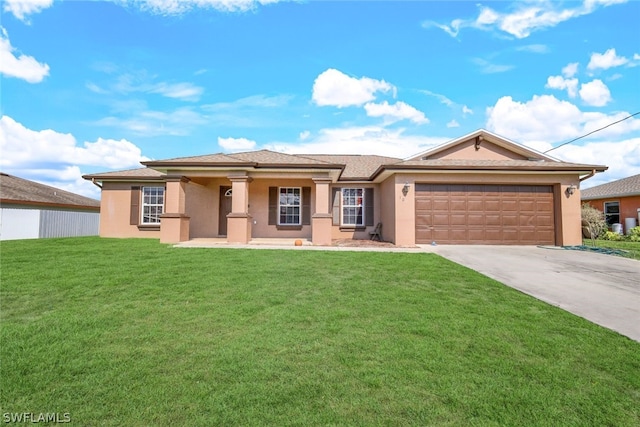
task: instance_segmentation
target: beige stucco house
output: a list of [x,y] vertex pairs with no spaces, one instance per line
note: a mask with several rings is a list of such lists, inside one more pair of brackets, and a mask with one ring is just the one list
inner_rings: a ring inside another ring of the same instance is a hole
[[406,246],[436,242],[440,244],[526,244],[572,245],[581,244],[580,200],[579,187],[582,180],[606,170],[606,166],[563,162],[484,130],[479,130],[405,160],[371,155],[291,155],[265,150],[228,154],[217,154],[143,162],[143,169],[93,174],[84,177],[102,187],[100,235],[106,237],[154,237],[168,244],[198,238],[226,236],[227,242],[245,244],[255,238],[291,238],[308,239],[315,245],[327,245],[339,238],[366,239],[377,224],[382,224],[382,238],[397,245]]

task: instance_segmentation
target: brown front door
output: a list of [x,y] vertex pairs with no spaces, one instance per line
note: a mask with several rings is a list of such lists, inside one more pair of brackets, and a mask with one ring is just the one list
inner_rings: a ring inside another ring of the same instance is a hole
[[553,190],[551,186],[521,185],[468,185],[416,184],[416,243],[427,244],[432,242],[454,244],[518,244],[523,245],[554,244],[555,239]]
[[231,186],[220,186],[219,205],[219,236],[227,236],[227,216],[231,211],[232,207]]

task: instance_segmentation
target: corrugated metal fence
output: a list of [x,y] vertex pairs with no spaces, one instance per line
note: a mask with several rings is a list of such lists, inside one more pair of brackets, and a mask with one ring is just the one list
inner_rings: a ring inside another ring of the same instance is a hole
[[98,235],[99,229],[99,213],[49,210],[42,210],[40,217],[39,238],[61,237],[84,236]]

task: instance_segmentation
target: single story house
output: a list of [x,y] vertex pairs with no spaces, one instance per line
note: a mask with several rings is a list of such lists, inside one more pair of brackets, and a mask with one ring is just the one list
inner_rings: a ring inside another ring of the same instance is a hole
[[633,223],[637,224],[640,223],[640,174],[636,175],[586,189],[581,192],[581,200],[588,203],[593,207],[603,212],[608,225],[617,224],[624,224],[626,229]]
[[86,236],[99,234],[100,208],[100,201],[0,172],[0,240],[31,239],[37,238]]
[[580,181],[605,170],[606,166],[563,162],[484,130],[480,130],[404,160],[372,155],[292,155],[265,150],[146,161],[142,169],[84,175],[102,188],[100,235],[111,237],[153,237],[169,244],[196,238],[226,236],[227,242],[245,244],[254,238],[291,238],[310,239],[314,245],[327,245],[339,238],[366,239],[377,224],[382,224],[382,239],[400,246],[431,243],[446,244],[524,244],[581,245]]

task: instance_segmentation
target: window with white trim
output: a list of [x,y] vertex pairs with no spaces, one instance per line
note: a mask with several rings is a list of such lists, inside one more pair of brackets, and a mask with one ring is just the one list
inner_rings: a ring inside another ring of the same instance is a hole
[[160,217],[163,213],[164,201],[164,187],[142,187],[142,224],[160,224]]
[[610,226],[616,223],[620,223],[620,212],[619,201],[613,202],[604,202],[604,212],[606,223]]
[[341,224],[348,226],[365,226],[364,203],[364,188],[342,188],[342,213]]
[[278,225],[301,225],[301,208],[302,204],[301,187],[279,187],[279,216]]

